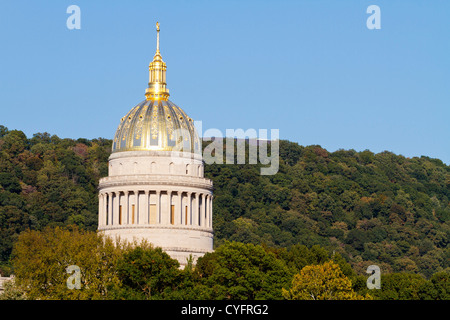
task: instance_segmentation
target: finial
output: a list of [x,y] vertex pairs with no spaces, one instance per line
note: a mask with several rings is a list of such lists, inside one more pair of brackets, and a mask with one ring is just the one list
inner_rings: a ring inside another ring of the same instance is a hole
[[157,42],[156,51],[159,52],[159,36],[160,26],[159,22],[156,22],[157,38]]
[[160,53],[159,38],[160,24],[156,21],[157,41],[156,52],[153,59],[149,66],[149,83],[145,93],[147,100],[168,100],[169,95],[169,91],[166,85],[166,65],[162,58]]

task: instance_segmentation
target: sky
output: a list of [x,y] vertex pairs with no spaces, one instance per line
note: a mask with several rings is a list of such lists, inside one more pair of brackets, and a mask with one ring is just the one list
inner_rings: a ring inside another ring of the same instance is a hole
[[[339,149],[370,150],[376,153],[386,150],[409,157],[422,156],[437,158],[450,166],[450,1],[352,0],[283,0],[149,1],[127,0],[105,1],[59,0],[23,1],[1,0],[0,5],[0,124],[12,129],[21,130],[29,137],[38,132],[47,132],[63,138],[113,138],[121,117],[142,100],[148,83],[148,66],[155,52],[156,40],[155,24],[159,20],[161,54],[167,65],[167,84],[170,91],[170,100],[182,108],[193,120],[200,121],[203,132],[214,127],[225,135],[227,129],[279,129],[279,137],[303,145],[319,145],[331,152]],[[80,29],[69,29],[67,22],[74,12],[66,10],[71,4],[80,7]],[[380,29],[368,29],[367,19],[379,22]],[[369,5],[377,5],[380,10],[377,21],[373,11],[367,12]]]

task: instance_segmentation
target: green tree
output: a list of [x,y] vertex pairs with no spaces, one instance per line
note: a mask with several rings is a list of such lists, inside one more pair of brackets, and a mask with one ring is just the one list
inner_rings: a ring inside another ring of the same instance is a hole
[[12,130],[8,132],[7,133],[7,134],[2,137],[3,143],[0,145],[2,150],[7,150],[10,155],[15,156],[19,155],[20,153],[24,151],[28,144],[28,141],[26,136],[22,131],[16,130]]
[[339,267],[339,265],[331,261],[330,261],[323,264],[306,266],[297,274],[293,277],[291,289],[287,290],[283,288],[282,292],[284,298],[291,300],[358,300],[371,299],[371,297],[367,295],[364,297],[357,294],[352,288],[352,283],[342,272]]
[[207,253],[204,257],[199,258],[196,267],[196,271],[201,279],[201,283],[211,289],[211,299],[281,299],[281,288],[288,285],[291,275],[290,271],[282,260],[276,258],[275,253],[266,251],[261,245],[246,244],[237,242],[226,242],[211,253]]
[[420,275],[416,274],[408,273],[392,273],[388,274],[381,274],[381,290],[372,290],[374,298],[384,300],[419,300],[420,298],[419,292],[422,287],[426,281],[424,277]]
[[[23,292],[27,299],[107,299],[116,291],[120,283],[116,268],[116,264],[120,255],[121,247],[119,243],[114,243],[108,238],[104,238],[95,232],[83,231],[76,228],[72,230],[64,229],[58,227],[54,228],[47,227],[42,231],[26,231],[21,233],[13,249],[13,265],[15,277],[14,285]],[[81,289],[68,289],[67,282],[70,275],[66,270],[71,265],[79,266],[81,273]]]
[[117,264],[117,271],[123,285],[118,297],[137,299],[163,299],[175,289],[181,278],[178,261],[173,259],[160,248],[154,248],[150,245],[143,242],[138,246],[130,248],[124,252]]
[[18,237],[20,232],[26,229],[30,224],[29,216],[24,212],[15,206],[9,205],[0,206],[0,261],[8,261],[13,247],[13,243]]
[[419,295],[420,299],[429,300],[450,300],[450,272],[439,272],[432,275],[430,279],[425,283],[422,286],[419,291]]

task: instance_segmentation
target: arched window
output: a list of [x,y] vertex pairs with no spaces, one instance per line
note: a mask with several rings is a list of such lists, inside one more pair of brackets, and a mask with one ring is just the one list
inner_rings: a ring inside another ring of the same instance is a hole
[[172,161],[169,165],[169,173],[172,174],[174,173],[174,164]]
[[189,175],[190,171],[189,173],[190,169],[190,165],[188,163],[186,166],[186,175]]

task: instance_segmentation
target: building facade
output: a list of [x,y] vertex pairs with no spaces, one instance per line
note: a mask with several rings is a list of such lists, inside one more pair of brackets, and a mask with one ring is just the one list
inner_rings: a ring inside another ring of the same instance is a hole
[[149,66],[149,83],[145,93],[146,99],[135,106],[121,120],[114,138],[109,164],[108,177],[102,178],[99,183],[99,212],[98,231],[107,236],[133,242],[145,239],[156,247],[160,247],[184,266],[191,255],[194,260],[213,249],[213,230],[212,226],[213,198],[213,185],[211,180],[204,178],[204,169],[201,150],[201,143],[192,119],[179,107],[169,100],[169,91],[166,85],[166,65],[161,56],[159,48],[159,26],[157,22],[157,44],[155,56]]

